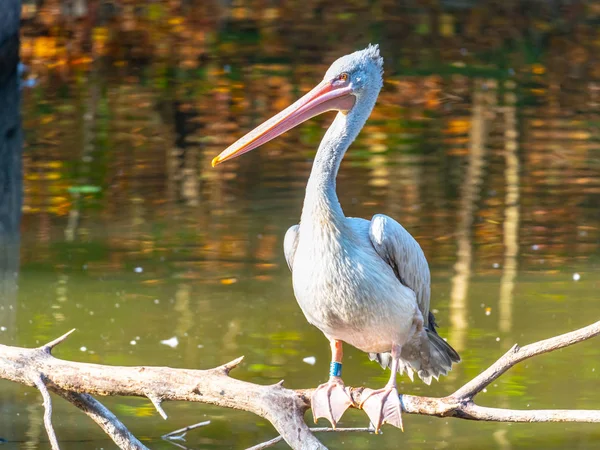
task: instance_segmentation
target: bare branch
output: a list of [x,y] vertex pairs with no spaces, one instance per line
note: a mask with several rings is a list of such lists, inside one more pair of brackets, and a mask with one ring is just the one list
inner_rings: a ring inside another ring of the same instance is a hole
[[152,394],[148,394],[147,396],[148,398],[152,403],[157,411],[162,417],[166,421],[168,417],[161,405],[162,401],[162,399]]
[[205,421],[192,425],[187,426],[183,428],[173,431],[161,436],[161,438],[166,440],[173,439],[180,439],[184,437],[187,432],[196,428],[205,426],[210,424],[212,421]]
[[41,347],[41,349],[48,353],[51,353],[51,351],[54,347],[63,342],[77,329],[74,328],[69,331],[61,336],[46,344]]
[[470,402],[461,408],[462,418],[483,421],[506,422],[585,422],[596,423],[600,422],[600,411],[596,410],[514,410],[485,407]]
[[59,389],[53,389],[54,392],[68,401],[80,409],[99,425],[102,430],[112,439],[119,448],[126,450],[148,450],[125,426],[114,414],[98,401],[88,394],[83,394],[66,391]]
[[136,367],[106,366],[94,364],[72,362],[59,359],[47,353],[40,353],[39,349],[27,349],[0,345],[0,377],[32,386],[30,378],[26,377],[22,368],[27,367],[26,373],[46,374],[48,387],[54,390],[105,396],[112,395],[151,397],[165,401],[188,401],[205,403],[252,412],[270,421],[290,446],[296,449],[326,449],[310,431],[304,420],[304,414],[310,405],[309,399],[291,390],[278,386],[262,386],[230,378],[226,373],[241,362],[240,358],[215,369],[203,370],[176,369],[165,367]]
[[[228,377],[229,372],[242,362],[242,357],[207,371],[144,366],[138,367],[109,366],[60,360],[50,354],[50,350],[67,337],[69,333],[38,349],[29,349],[0,345],[0,377],[38,388],[44,398],[45,414],[44,421],[54,449],[58,448],[50,419],[52,407],[48,390],[53,391],[86,412],[123,450],[147,450],[114,415],[88,394],[134,396],[145,397],[151,400],[161,416],[166,417],[161,405],[163,401],[185,401],[205,403],[252,412],[270,421],[282,437],[254,446],[254,450],[271,446],[283,439],[294,449],[303,450],[326,449],[314,435],[312,431],[334,431],[329,429],[310,429],[304,421],[304,414],[310,407],[310,400],[313,389],[291,390],[283,387],[281,382],[266,387]],[[402,406],[405,413],[476,420],[514,422],[600,422],[600,410],[510,410],[477,406],[473,399],[482,389],[519,362],[531,357],[568,346],[600,334],[600,321],[582,329],[521,347],[515,346],[483,372],[450,396],[437,398],[401,395]],[[355,406],[361,403],[363,388],[349,388]],[[183,433],[203,423],[165,435],[170,442],[178,433]]]
[[452,396],[459,399],[470,399],[508,370],[516,364],[524,360],[540,354],[566,347],[591,338],[600,334],[600,321],[595,323],[581,329],[534,343],[525,346],[520,348],[516,345],[487,369],[468,383],[456,391]]
[[278,443],[283,439],[281,436],[278,436],[274,438],[264,442],[258,444],[248,448],[245,450],[262,450],[273,446]]
[[244,357],[245,356],[241,356],[235,359],[216,368],[216,370],[221,370],[227,375],[243,361]]
[[[363,427],[359,428],[336,428],[318,427],[310,428],[311,432],[367,432],[374,433],[375,429],[370,427],[368,428]],[[277,437],[246,449],[247,450],[262,450],[271,447],[276,444],[280,442],[283,438],[281,436],[277,436]]]
[[41,375],[38,378],[33,381],[35,385],[39,390],[43,398],[43,405],[45,410],[44,415],[44,424],[48,435],[52,450],[59,450],[59,447],[57,439],[52,423],[51,419],[52,413],[52,403],[50,395]]

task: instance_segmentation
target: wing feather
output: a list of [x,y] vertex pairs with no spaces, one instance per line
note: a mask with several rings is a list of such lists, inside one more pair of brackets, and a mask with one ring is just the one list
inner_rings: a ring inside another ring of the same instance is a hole
[[372,218],[369,230],[369,234],[372,244],[376,251],[393,269],[400,282],[414,291],[416,295],[418,306],[428,327],[434,326],[429,323],[430,287],[430,273],[428,264],[424,254],[419,244],[406,229],[393,219],[385,215],[379,214]]
[[284,240],[284,253],[288,266],[291,272],[293,266],[293,262],[296,250],[298,243],[299,229],[299,225],[294,225],[289,228],[285,235]]

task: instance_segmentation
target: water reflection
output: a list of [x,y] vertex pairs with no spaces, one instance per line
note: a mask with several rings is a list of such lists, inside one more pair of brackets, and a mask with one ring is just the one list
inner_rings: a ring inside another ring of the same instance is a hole
[[28,423],[28,426],[25,432],[25,437],[24,448],[28,450],[33,450],[39,448],[40,444],[45,438],[45,432],[42,416],[40,416],[40,408],[35,405],[31,404],[26,409],[26,419]]
[[520,165],[518,151],[518,135],[516,111],[516,96],[513,90],[515,84],[507,82],[506,87],[504,112],[505,128],[505,177],[506,181],[505,190],[505,208],[503,228],[504,236],[504,258],[502,276],[500,283],[499,318],[499,330],[506,333],[511,332],[513,320],[513,311],[514,289],[518,266],[519,239],[518,232],[519,228],[520,174]]
[[[236,376],[270,384],[284,378],[287,386],[302,387],[322,383],[329,355],[324,337],[305,322],[294,300],[281,248],[285,230],[298,219],[311,162],[330,117],[317,118],[260,149],[213,170],[209,160],[243,133],[280,110],[310,88],[333,59],[373,41],[380,42],[386,62],[385,85],[373,114],[343,163],[337,186],[346,215],[368,217],[379,211],[397,218],[420,242],[433,269],[432,301],[444,333],[465,358],[450,378],[430,388],[404,382],[401,388],[413,393],[444,394],[466,380],[517,341],[522,344],[582,325],[598,315],[596,266],[600,249],[600,175],[599,130],[600,83],[598,10],[589,5],[565,3],[554,9],[543,2],[534,12],[515,2],[473,7],[467,2],[445,2],[432,6],[383,1],[267,3],[244,0],[228,4],[218,1],[186,2],[74,2],[69,10],[49,1],[24,3],[22,58],[39,84],[23,90],[23,113],[26,138],[20,289],[11,327],[22,345],[35,345],[77,326],[79,333],[60,350],[65,358],[108,363],[211,367],[245,354],[247,360]],[[498,406],[596,407],[597,400],[585,385],[597,381],[597,351],[583,346],[510,372],[482,399]],[[189,417],[207,414],[214,423],[192,438],[199,448],[239,448],[272,437],[270,428],[248,416],[194,405],[170,405],[170,422],[163,423],[142,400],[108,399],[110,407],[145,435],[155,436],[190,423]],[[403,438],[414,449],[436,446],[525,447],[535,428],[412,419]],[[380,385],[387,376],[354,349],[348,349],[347,383]],[[94,427],[57,405],[57,413],[76,424],[57,431],[66,444]],[[539,445],[557,448],[580,435],[597,444],[588,428],[570,427]],[[581,361],[581,373],[565,388],[560,369],[572,369],[572,360]],[[373,447],[371,437],[351,437],[352,448]],[[391,431],[382,436],[382,448],[392,447],[399,437]],[[349,413],[347,424],[364,425],[361,414]],[[28,420],[16,419],[14,428],[24,437]],[[176,348],[160,343],[176,336]],[[314,367],[302,362],[305,357],[316,357]]]
[[494,110],[495,92],[486,82],[480,82],[473,95],[472,117],[469,134],[469,140],[468,165],[462,186],[459,210],[459,220],[456,233],[457,247],[457,253],[456,262],[454,266],[455,274],[452,280],[452,290],[450,296],[450,318],[451,326],[449,338],[458,352],[462,352],[466,345],[466,335],[468,328],[468,317],[467,298],[469,282],[471,276],[473,255],[472,245],[473,245],[472,233],[476,204],[479,198],[483,176],[490,117]]

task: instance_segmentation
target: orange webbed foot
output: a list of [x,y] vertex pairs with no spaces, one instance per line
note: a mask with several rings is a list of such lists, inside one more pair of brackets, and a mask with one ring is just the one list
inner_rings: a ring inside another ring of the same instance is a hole
[[331,377],[329,381],[317,387],[312,396],[311,403],[315,424],[319,418],[325,418],[331,422],[334,429],[337,423],[344,413],[353,403],[350,395],[340,377]]
[[377,434],[383,424],[387,423],[403,430],[403,426],[401,414],[402,409],[398,393],[395,386],[387,386],[379,390],[365,389],[362,394],[363,399],[359,407],[366,412],[375,428]]

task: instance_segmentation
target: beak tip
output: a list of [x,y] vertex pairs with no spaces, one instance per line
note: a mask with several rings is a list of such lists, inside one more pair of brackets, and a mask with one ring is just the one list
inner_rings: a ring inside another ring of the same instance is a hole
[[220,160],[219,162],[219,158],[218,156],[214,158],[213,158],[211,162],[211,164],[213,168],[218,164],[219,164]]

